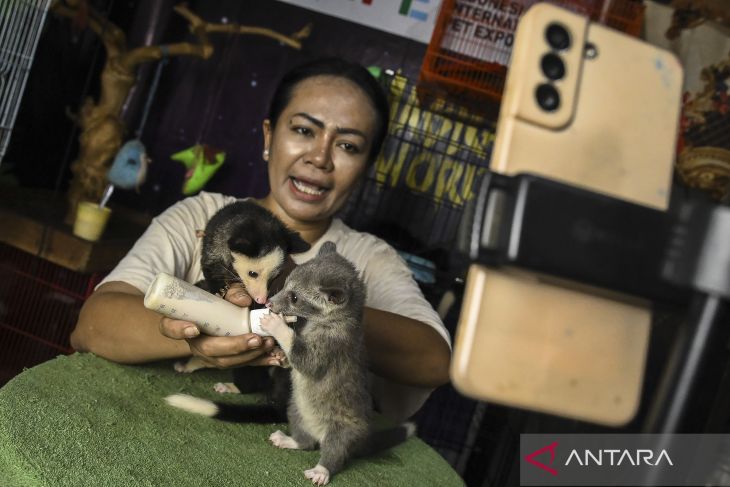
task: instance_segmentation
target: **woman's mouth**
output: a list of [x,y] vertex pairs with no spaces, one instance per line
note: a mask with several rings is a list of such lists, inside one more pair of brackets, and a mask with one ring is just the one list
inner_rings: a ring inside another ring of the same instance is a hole
[[305,181],[290,176],[291,185],[298,195],[303,197],[308,200],[314,200],[321,199],[326,193],[327,189]]

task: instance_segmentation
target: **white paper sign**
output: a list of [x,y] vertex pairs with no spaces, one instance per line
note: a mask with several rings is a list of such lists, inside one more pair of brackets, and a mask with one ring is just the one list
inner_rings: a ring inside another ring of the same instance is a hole
[[436,19],[438,16],[441,0],[278,0],[283,2],[312,10],[377,29],[425,43],[429,43]]
[[[446,24],[441,42],[441,48],[484,61],[508,65],[510,60],[515,31],[520,17],[532,5],[543,0],[455,0],[453,12],[450,21]],[[583,0],[579,3],[567,0],[551,0],[552,3],[582,15],[586,15],[600,7],[598,0]]]
[[538,0],[511,1],[507,0],[456,0],[451,22],[446,25],[441,45],[443,49],[449,50],[484,61],[507,65],[510,58],[514,35],[518,20],[526,8]]

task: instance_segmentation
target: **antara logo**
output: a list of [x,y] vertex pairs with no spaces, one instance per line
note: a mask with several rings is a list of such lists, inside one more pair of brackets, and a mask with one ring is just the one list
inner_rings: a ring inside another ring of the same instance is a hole
[[[593,451],[587,449],[583,450],[582,457],[577,449],[572,449],[564,465],[568,466],[572,464],[583,467],[608,465],[613,466],[627,465],[638,466],[644,465],[653,466],[658,466],[663,462],[671,466],[675,465],[665,449],[661,450],[657,456],[653,450],[645,449],[630,450],[626,449],[604,449]],[[554,464],[558,442],[556,441],[525,456],[525,461],[555,476],[559,475],[557,470],[550,466]],[[549,466],[535,459],[546,452],[550,452]]]
[[535,461],[535,457],[544,453],[549,450],[550,454],[550,464],[554,463],[555,455],[555,449],[558,445],[558,442],[554,442],[529,454],[525,457],[526,461],[531,464],[546,471],[555,476],[559,475],[558,474],[557,470],[554,469],[536,460]]
[[626,465],[641,466],[639,465],[658,466],[663,461],[672,466],[674,465],[666,450],[661,450],[659,454],[655,456],[655,451],[648,449],[640,449],[634,450],[608,449],[598,450],[596,454],[590,450],[586,449],[581,457],[576,449],[573,449],[569,455],[565,465],[569,465],[574,460],[579,466],[602,465],[604,464],[613,466]]

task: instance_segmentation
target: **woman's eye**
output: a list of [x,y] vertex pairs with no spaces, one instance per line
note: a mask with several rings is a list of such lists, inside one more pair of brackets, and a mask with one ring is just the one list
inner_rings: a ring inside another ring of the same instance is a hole
[[254,279],[258,277],[258,273],[257,273],[253,271],[249,271],[248,273],[249,277],[254,278]]
[[350,143],[345,142],[341,144],[341,147],[347,152],[357,153],[359,152],[359,148],[355,145]]
[[307,136],[312,134],[312,130],[306,127],[296,127],[295,126],[294,131],[301,135],[303,135]]

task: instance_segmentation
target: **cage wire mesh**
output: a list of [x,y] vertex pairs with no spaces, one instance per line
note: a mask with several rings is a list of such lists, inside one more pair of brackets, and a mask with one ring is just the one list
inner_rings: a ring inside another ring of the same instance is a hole
[[[456,0],[443,0],[430,42],[421,67],[420,82],[443,85],[455,92],[463,92],[477,98],[499,100],[502,94],[516,29],[519,19],[529,7],[543,0],[513,0],[509,2]],[[549,0],[549,2],[588,17],[593,21],[635,36],[639,35],[643,21],[644,7],[640,0]]]
[[62,354],[67,354],[73,351],[69,343],[69,335],[77,320],[80,309],[85,299],[101,279],[101,274],[80,274],[4,244],[0,244],[0,386],[25,369]]
[[[464,276],[465,268],[459,265],[454,250],[459,223],[466,203],[473,198],[487,169],[494,137],[494,126],[473,110],[421,87],[401,75],[389,73],[380,78],[389,97],[391,112],[389,130],[380,155],[342,212],[341,217],[350,227],[379,236],[396,248],[409,265],[425,296],[438,311],[453,337],[459,312],[463,283],[458,279]],[[449,384],[436,390],[416,417],[420,437],[438,451],[459,473],[463,473],[472,452],[474,436],[484,412],[484,404],[462,397]]]
[[10,137],[35,52],[49,6],[51,0],[3,0],[0,4],[0,164],[9,144]]
[[[442,258],[450,253],[454,243],[459,222],[465,203],[473,198],[480,181],[487,169],[494,137],[493,124],[472,114],[466,107],[455,105],[441,98],[425,97],[413,81],[396,74],[384,75],[383,84],[389,96],[391,110],[389,131],[380,154],[359,188],[342,211],[342,218],[354,228],[372,233],[385,239],[400,251],[433,260]],[[448,268],[447,262],[438,261],[436,269],[425,263],[431,273]],[[423,283],[425,276],[416,275],[416,279]],[[433,284],[435,275],[429,280]]]

